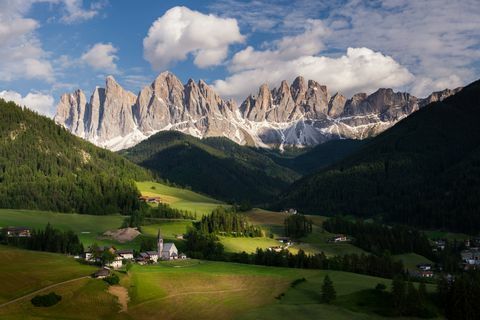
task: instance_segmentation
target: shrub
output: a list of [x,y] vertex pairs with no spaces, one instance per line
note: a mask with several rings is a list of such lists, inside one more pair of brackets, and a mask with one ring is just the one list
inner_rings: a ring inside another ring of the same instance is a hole
[[49,307],[54,305],[58,303],[62,299],[60,295],[58,295],[53,292],[50,293],[45,295],[38,295],[31,299],[31,302],[34,306],[39,307]]
[[105,281],[110,285],[114,285],[118,284],[120,280],[118,276],[119,275],[113,274],[111,274],[111,275],[105,278],[104,277],[104,282]]
[[291,283],[291,287],[293,288],[300,284],[307,281],[306,280],[305,278],[300,278],[295,280]]
[[383,291],[387,289],[385,288],[387,288],[385,284],[381,283],[378,283],[375,288],[375,290],[379,291]]

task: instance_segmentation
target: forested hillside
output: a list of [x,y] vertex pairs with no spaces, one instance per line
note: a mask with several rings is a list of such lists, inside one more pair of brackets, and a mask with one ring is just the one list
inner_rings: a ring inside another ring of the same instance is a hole
[[133,180],[147,180],[152,178],[147,171],[131,163],[127,160],[109,151],[97,147],[74,136],[48,118],[39,115],[27,109],[23,109],[11,102],[7,103],[0,98],[0,208],[20,208],[96,214],[127,213],[139,207],[138,192]]
[[195,190],[227,201],[261,203],[269,201],[300,176],[291,170],[278,165],[266,156],[250,148],[239,145],[225,138],[212,138],[200,139],[174,131],[160,132],[132,148],[120,152],[132,161],[155,172],[162,178],[183,186],[188,186]]
[[366,217],[374,216],[381,217],[387,220],[427,227],[441,228],[474,233],[479,233],[480,217],[480,136],[480,80],[468,86],[455,95],[441,102],[433,103],[419,110],[390,129],[365,144],[360,150],[333,166],[300,180],[291,186],[277,206],[282,208],[287,207],[294,207],[306,213],[330,215],[339,214],[349,214]]
[[303,152],[299,149],[294,149],[281,153],[276,150],[262,149],[258,150],[270,157],[273,161],[280,165],[291,169],[302,175],[306,175],[320,170],[341,160],[358,150],[361,146],[365,144],[366,140],[340,139],[342,140],[333,140],[318,145]]

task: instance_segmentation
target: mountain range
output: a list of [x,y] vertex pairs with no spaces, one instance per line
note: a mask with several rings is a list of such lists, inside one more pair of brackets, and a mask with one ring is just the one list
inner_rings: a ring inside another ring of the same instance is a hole
[[478,124],[480,120],[480,79],[466,87],[456,94],[440,102],[434,102],[414,113],[383,133],[367,141],[356,150],[341,160],[315,173],[308,175],[292,184],[285,193],[279,196],[277,208],[294,207],[306,213],[329,215],[348,215],[379,218],[389,222],[394,222],[430,228],[437,228],[478,234],[480,197],[480,128]]
[[340,93],[330,94],[325,86],[299,76],[290,84],[283,80],[279,87],[270,89],[266,83],[260,87],[257,95],[249,95],[239,106],[234,100],[224,100],[207,84],[201,80],[196,82],[191,79],[184,85],[173,73],[163,72],[150,85],[143,88],[137,95],[122,88],[112,76],[107,77],[105,87],[96,87],[89,100],[81,89],[61,96],[54,120],[74,134],[95,144],[116,151],[133,146],[160,131],[173,130],[182,132],[198,138],[215,137],[225,137],[239,144],[266,148],[273,147],[283,148],[289,146],[313,146],[330,140],[341,139],[363,139],[377,135],[407,116],[431,102],[439,101],[457,92],[460,88],[452,90],[448,89],[433,93],[426,98],[420,99],[408,93],[395,92],[391,89],[382,88],[371,94],[359,93],[348,99]]

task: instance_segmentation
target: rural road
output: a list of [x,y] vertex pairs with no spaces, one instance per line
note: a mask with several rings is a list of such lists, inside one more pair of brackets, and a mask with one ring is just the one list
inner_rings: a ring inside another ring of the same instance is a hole
[[90,278],[90,276],[84,276],[78,278],[72,279],[51,285],[35,291],[7,302],[2,304],[0,304],[0,308],[1,308],[19,301],[37,294],[41,292],[58,286],[76,281],[87,278]]

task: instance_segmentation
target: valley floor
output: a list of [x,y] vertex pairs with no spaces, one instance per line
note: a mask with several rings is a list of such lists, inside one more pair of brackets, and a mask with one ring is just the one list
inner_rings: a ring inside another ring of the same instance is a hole
[[[383,319],[371,312],[365,313],[356,301],[363,291],[372,289],[378,282],[390,286],[390,280],[344,272],[279,268],[194,260],[164,262],[149,266],[135,266],[127,273],[119,273],[121,279],[120,286],[109,289],[107,283],[101,280],[86,278],[58,285],[44,293],[53,291],[63,297],[58,304],[48,308],[34,307],[30,301],[30,296],[0,308],[0,319],[278,319]],[[90,266],[81,265],[72,258],[56,254],[29,251],[0,246],[0,261],[10,262],[0,264],[0,302],[5,303],[47,286],[91,274],[95,269]],[[326,273],[332,278],[337,292],[337,302],[331,305],[320,304],[320,287]],[[295,287],[290,287],[293,280],[305,277],[306,281]]]

